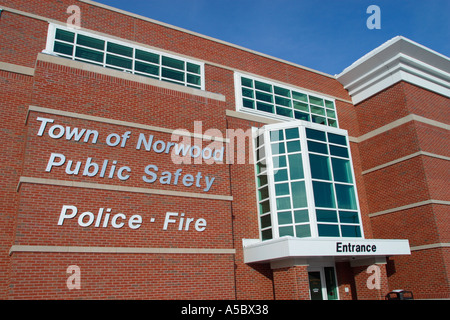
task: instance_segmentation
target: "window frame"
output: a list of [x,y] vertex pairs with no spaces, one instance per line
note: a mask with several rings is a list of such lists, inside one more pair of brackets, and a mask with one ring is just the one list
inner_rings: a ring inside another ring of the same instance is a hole
[[[46,47],[43,51],[44,53],[66,58],[120,71],[133,74],[147,77],[161,81],[164,81],[202,90],[205,90],[205,74],[204,62],[153,49],[99,34],[76,28],[64,26],[59,24],[49,23]],[[94,38],[104,42],[103,49],[98,49],[79,44],[78,45],[77,40],[79,35]],[[103,61],[99,62],[76,56],[76,52],[77,48],[90,50],[94,52],[102,53],[103,57]],[[108,44],[112,44],[127,47],[132,49],[132,57],[113,52],[108,50]],[[158,63],[155,63],[136,58],[136,54],[137,50],[143,51],[147,53],[158,55]],[[73,43],[55,38],[57,29],[70,32],[75,34]],[[65,44],[72,45],[72,55],[56,52],[54,46],[56,41]],[[158,68],[158,75],[147,73],[142,71],[136,70],[136,64],[140,63]],[[108,57],[119,59],[128,59],[131,63],[131,68],[118,66],[107,62]],[[184,63],[184,70],[169,66],[163,64],[163,57],[180,61]],[[163,77],[163,69],[172,72],[179,72],[183,74],[183,81],[176,80],[168,77]],[[193,78],[200,77],[200,86],[187,81],[189,77]],[[199,73],[189,71],[188,64],[199,66]]]
[[[329,239],[340,239],[351,240],[364,239],[364,230],[358,198],[358,194],[348,135],[346,130],[321,125],[304,121],[294,121],[267,125],[259,129],[253,127],[254,154],[255,164],[254,162],[255,174],[256,198],[257,203],[259,234],[261,241],[269,240],[262,237],[262,231],[271,229],[272,239],[280,238],[279,228],[285,224],[279,224],[276,203],[277,196],[275,187],[277,183],[274,178],[274,171],[273,156],[270,138],[270,132],[294,127],[298,127],[300,136],[300,142],[303,171],[303,178],[301,179],[305,184],[309,222],[304,224],[309,224],[311,236],[304,238]],[[345,137],[348,151],[348,159],[351,170],[352,183],[336,182],[333,175],[332,157],[343,159],[343,157],[327,155],[330,163],[330,170],[331,180],[324,180],[313,178],[311,170],[309,155],[318,153],[308,151],[308,139],[306,135],[306,129],[311,129],[325,132],[328,141],[328,133],[336,134]],[[313,181],[327,182],[331,184],[334,192],[334,200],[337,206],[334,209],[316,206],[314,195]],[[261,214],[260,209],[260,203],[264,201],[259,199],[259,191],[258,176],[262,173],[258,173],[257,168],[258,160],[265,159],[267,182],[269,197],[268,196],[270,208],[267,213]],[[356,209],[348,210],[339,208],[335,188],[335,183],[346,185],[351,185],[354,189],[354,193],[356,204]],[[316,209],[323,210],[335,210],[337,217],[337,222],[319,222],[316,213]],[[339,236],[319,236],[318,224],[331,225],[337,225],[339,230]],[[343,237],[341,230],[342,225],[347,226],[358,226],[360,230],[360,237]],[[341,222],[339,211],[349,211],[357,213],[358,223],[353,223]],[[261,216],[270,215],[270,227],[261,228]],[[264,137],[261,144],[257,147],[256,142],[257,136]],[[259,158],[256,151],[264,149],[264,157]],[[294,227],[302,223],[296,223],[293,216],[293,222],[285,225]],[[285,156],[298,153],[285,152]],[[289,176],[286,182],[291,184],[292,180]],[[291,208],[291,212],[301,209]]]
[[[332,128],[339,128],[339,121],[336,108],[336,99],[328,96],[323,95],[293,86],[291,86],[252,75],[239,72],[235,72],[234,76],[236,107],[236,111],[243,112],[279,120],[284,121],[305,121],[326,126]],[[252,98],[243,96],[242,89],[247,87],[242,85],[242,78],[246,78],[252,80],[254,84],[252,90],[254,94]],[[272,92],[269,94],[263,90],[257,89],[255,85],[255,81],[263,83],[272,86]],[[273,112],[262,111],[257,109],[255,104],[259,102],[268,106],[272,106]],[[304,111],[294,108],[294,102],[306,104],[308,107],[308,111]],[[293,97],[293,92],[298,93],[307,97],[308,102],[302,102],[298,99]],[[320,106],[310,102],[310,97],[315,97],[323,100],[324,105]],[[277,106],[281,109],[288,111],[291,111],[292,116],[288,116],[277,114],[276,111]],[[272,95],[272,102],[268,102],[261,99],[257,99],[256,95],[257,93],[262,96]],[[289,91],[290,98],[274,92],[275,88]],[[311,106],[321,108],[323,109],[325,115],[320,115],[311,111]],[[253,109],[244,106],[243,100],[244,99],[251,100],[255,103]],[[276,98],[290,101],[290,107],[286,107],[281,104],[275,102]],[[308,116],[308,120],[302,120],[295,118],[295,112],[298,112]],[[326,124],[322,124],[312,121],[312,117],[320,117],[325,118]],[[332,102],[333,108],[326,107],[326,101]],[[328,120],[335,120],[335,126],[330,126]],[[334,118],[328,116],[328,111],[334,113]]]

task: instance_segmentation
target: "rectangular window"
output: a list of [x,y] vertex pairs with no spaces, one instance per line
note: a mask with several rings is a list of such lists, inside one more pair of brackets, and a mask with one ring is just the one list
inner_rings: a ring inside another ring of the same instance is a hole
[[[361,229],[359,217],[359,213],[348,144],[346,136],[338,134],[310,128],[305,129],[307,142],[310,170],[311,175],[316,213],[317,228],[319,237],[361,237]],[[314,101],[318,104],[322,103],[318,100]]]
[[236,104],[238,111],[250,112],[285,120],[290,119],[302,120],[338,128],[338,125],[334,100],[326,97],[321,97],[315,94],[303,93],[294,88],[288,86],[284,86],[265,80],[246,75],[235,73]]
[[50,23],[47,42],[47,47],[44,52],[75,60],[94,64],[108,68],[170,82],[198,89],[204,90],[204,64],[199,62],[138,46],[117,40],[62,26],[51,24]]

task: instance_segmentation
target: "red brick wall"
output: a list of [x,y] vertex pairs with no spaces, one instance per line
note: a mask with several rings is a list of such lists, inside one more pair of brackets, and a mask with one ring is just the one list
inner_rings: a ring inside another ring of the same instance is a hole
[[307,266],[292,266],[294,267],[289,267],[277,269],[273,269],[274,279],[274,284],[275,298],[278,300],[310,300]]
[[355,267],[352,268],[353,270],[358,300],[383,300],[385,296],[389,291],[389,287],[386,270],[386,264],[378,264],[374,266],[379,267],[379,284],[380,288],[371,288],[367,285],[368,281],[374,284],[371,279],[368,278],[375,275],[375,271],[369,272],[367,266]]
[[22,167],[25,137],[26,136],[24,124],[31,94],[32,79],[31,77],[0,71],[0,85],[2,92],[2,99],[0,99],[1,119],[0,141],[3,147],[0,157],[0,170],[1,174],[0,195],[0,201],[2,204],[2,210],[0,210],[0,278],[0,299],[6,297],[10,274],[9,257],[9,250],[11,246],[15,232],[19,196],[16,190],[19,177],[22,171]]
[[[447,160],[425,154],[413,157],[398,163],[364,174],[365,189],[370,213],[392,209],[425,201],[448,201],[450,197],[450,190],[448,186],[450,167]],[[356,106],[361,134],[369,132],[411,114],[442,123],[449,123],[448,109],[450,105],[450,99],[401,81]],[[358,143],[363,171],[420,152],[431,153],[437,156],[449,157],[448,140],[450,133],[440,125],[432,125],[418,120],[408,122]],[[427,245],[440,246],[440,243],[447,243],[450,236],[450,225],[448,219],[444,218],[448,213],[448,206],[436,204],[430,204],[377,216],[371,218],[373,234],[375,238],[408,239],[412,247]],[[429,298],[442,298],[450,295],[447,267],[443,262],[448,260],[448,252],[443,249],[419,249],[413,251],[412,256],[400,257],[392,257],[388,274],[391,289],[412,289],[416,297]],[[430,287],[435,288],[433,293]]]
[[[11,271],[14,276],[11,280],[7,298],[14,299],[83,299],[155,299],[171,300],[234,299],[233,260],[232,255],[138,254],[91,254],[87,253],[79,254],[53,253],[15,253],[12,258]],[[69,290],[66,283],[71,274],[67,272],[67,267],[76,264],[80,269],[80,289]]]
[[400,256],[390,260],[387,266],[390,287],[392,290],[397,289],[403,289],[412,291],[415,299],[440,299],[444,298],[448,299],[450,295],[449,282],[449,276],[448,267],[450,252],[449,248],[436,248],[417,251],[413,251],[410,256]]

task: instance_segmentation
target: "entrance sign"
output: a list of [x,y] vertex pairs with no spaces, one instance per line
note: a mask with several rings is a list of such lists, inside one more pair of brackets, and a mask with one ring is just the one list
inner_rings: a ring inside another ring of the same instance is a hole
[[347,257],[350,259],[354,257],[362,258],[367,257],[399,255],[410,255],[410,249],[408,240],[386,239],[358,239],[346,241],[341,238],[331,239],[324,239],[320,238],[316,239],[305,239],[290,237],[284,237],[266,241],[252,240],[244,240],[244,259],[245,263],[266,262],[282,259],[318,257]]

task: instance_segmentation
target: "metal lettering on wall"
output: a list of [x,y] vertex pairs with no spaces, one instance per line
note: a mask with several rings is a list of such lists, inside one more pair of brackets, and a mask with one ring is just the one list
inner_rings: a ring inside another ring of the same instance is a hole
[[[170,156],[173,164],[207,164],[224,163],[224,156],[225,148],[221,141],[214,140],[205,147],[200,143],[191,144],[191,134],[185,130],[173,131],[171,141],[160,140],[153,135],[128,131],[121,133],[112,132],[104,136],[100,135],[99,130],[59,125],[53,118],[37,117],[39,127],[37,137],[47,136],[56,140],[60,139],[93,145],[103,143],[110,147],[125,148],[129,147],[144,152],[150,152],[159,156],[165,154]],[[201,170],[194,174],[188,173],[179,168],[169,171],[163,171],[155,163],[147,163],[138,168],[115,159],[99,159],[87,156],[82,160],[70,158],[63,152],[51,152],[46,163],[45,172],[50,173],[55,172],[71,176],[90,177],[101,178],[109,181],[114,180],[126,181],[134,175],[146,185],[154,185],[177,186],[185,188],[191,192],[193,188],[202,194],[210,191],[216,181],[216,177],[203,174]],[[114,208],[94,208],[82,209],[71,203],[64,203],[59,214],[58,227],[70,221],[76,221],[80,227],[109,228],[119,229],[125,226],[133,230],[138,229],[143,223],[142,215],[136,214],[128,214],[120,212],[114,212]],[[205,219],[190,217],[181,212],[166,212],[162,229],[185,231],[193,230],[200,232],[205,230],[207,223]],[[135,134],[137,143],[132,144],[130,138]],[[148,221],[153,224],[156,218],[152,217]]]

